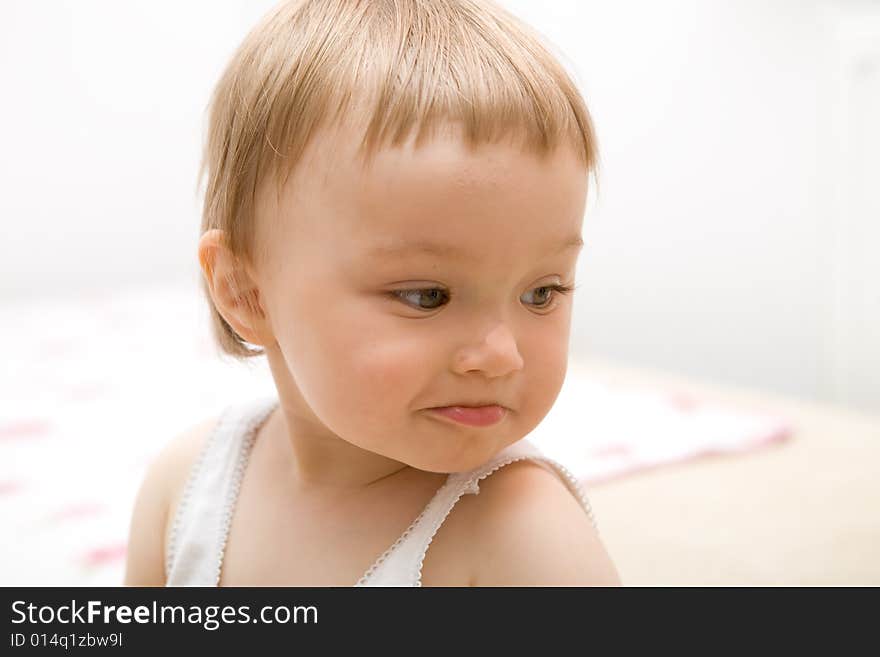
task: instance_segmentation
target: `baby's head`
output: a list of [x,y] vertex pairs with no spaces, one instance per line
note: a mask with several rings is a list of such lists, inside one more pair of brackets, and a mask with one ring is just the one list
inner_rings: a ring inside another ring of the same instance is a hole
[[[314,439],[339,440],[425,471],[450,472],[472,468],[529,433],[553,406],[566,374],[574,279],[589,177],[596,165],[595,140],[586,106],[572,81],[535,34],[501,8],[482,0],[304,0],[282,4],[257,25],[234,56],[213,94],[203,168],[207,181],[199,254],[216,337],[223,352],[239,358],[267,355],[290,432]],[[486,427],[465,426],[436,416],[429,407],[496,403],[509,409],[499,423]]]

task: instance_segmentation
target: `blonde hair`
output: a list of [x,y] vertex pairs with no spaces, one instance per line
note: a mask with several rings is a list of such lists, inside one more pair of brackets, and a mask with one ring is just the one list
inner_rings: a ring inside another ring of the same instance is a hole
[[[533,30],[490,0],[292,0],[275,7],[253,28],[236,51],[213,92],[199,181],[207,174],[201,230],[223,229],[230,253],[246,262],[254,262],[257,192],[272,173],[279,191],[317,131],[356,118],[364,122],[359,154],[366,164],[381,147],[401,144],[415,129],[417,143],[442,124],[457,123],[471,147],[515,134],[526,151],[544,156],[563,142],[573,146],[588,172],[595,174],[597,164],[596,141],[587,106],[570,77]],[[203,276],[201,285],[210,305],[213,332],[221,351],[240,359],[263,354],[263,349],[249,347],[217,311]]]

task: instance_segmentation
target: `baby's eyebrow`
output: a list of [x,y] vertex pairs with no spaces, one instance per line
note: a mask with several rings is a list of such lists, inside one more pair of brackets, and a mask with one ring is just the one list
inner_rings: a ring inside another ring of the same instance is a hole
[[[458,245],[427,241],[407,241],[392,240],[382,244],[375,245],[366,253],[370,258],[393,259],[411,255],[424,255],[466,261],[475,261],[481,257],[469,253]],[[584,243],[580,235],[576,234],[567,238],[561,243],[547,250],[549,255],[557,255],[573,248],[580,249]]]

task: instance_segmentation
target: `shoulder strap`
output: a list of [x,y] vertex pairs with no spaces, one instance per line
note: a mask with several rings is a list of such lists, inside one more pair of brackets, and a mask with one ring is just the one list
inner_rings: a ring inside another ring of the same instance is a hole
[[463,473],[452,473],[420,515],[400,538],[379,559],[358,582],[357,586],[421,586],[421,573],[424,559],[431,541],[460,498],[465,494],[479,494],[479,482],[504,466],[523,459],[533,460],[559,476],[584,509],[593,526],[596,527],[593,511],[581,484],[568,469],[558,462],[544,455],[537,447],[525,440],[521,440],[504,450],[482,466]]
[[261,399],[257,401],[227,407],[219,418],[217,425],[208,437],[190,471],[171,528],[166,551],[166,586],[216,586],[219,580],[226,539],[240,484],[257,428],[266,419],[278,402],[274,399]]

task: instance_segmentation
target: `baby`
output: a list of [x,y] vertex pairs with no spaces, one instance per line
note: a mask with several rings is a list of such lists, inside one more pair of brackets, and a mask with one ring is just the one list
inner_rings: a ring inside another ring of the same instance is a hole
[[129,585],[415,586],[618,585],[620,578],[597,533],[590,505],[576,477],[524,439],[550,411],[566,376],[574,283],[588,183],[596,162],[595,139],[586,105],[567,74],[533,32],[500,7],[484,0],[301,0],[280,4],[251,31],[232,59],[213,94],[202,172],[208,175],[198,256],[217,341],[224,352],[240,359],[266,355],[278,396],[239,403],[172,440],[151,465],[137,497],[131,524],[125,583]]

